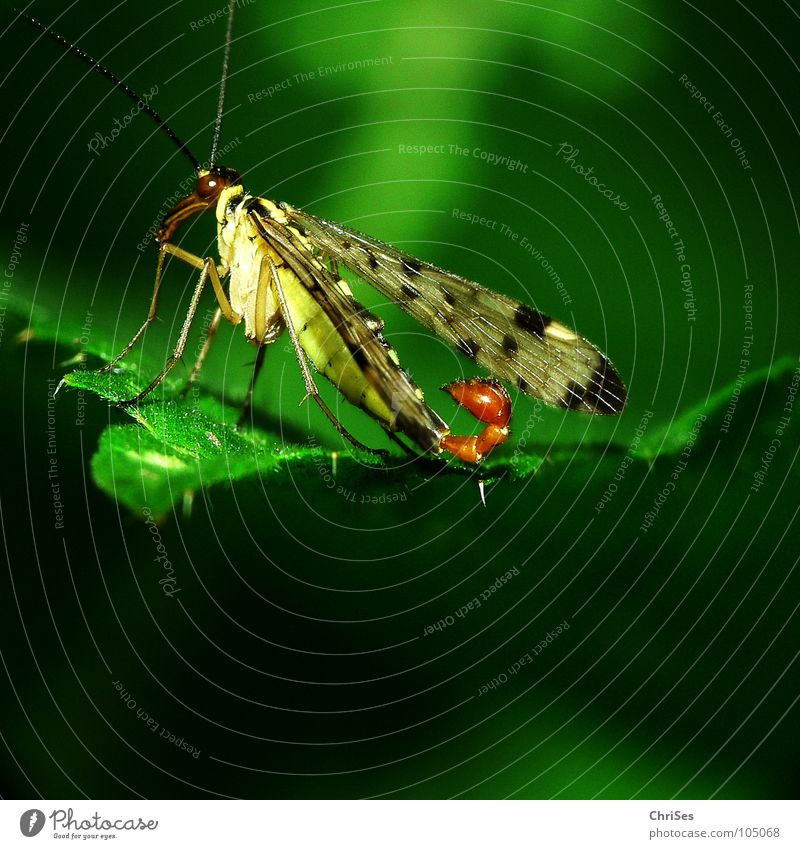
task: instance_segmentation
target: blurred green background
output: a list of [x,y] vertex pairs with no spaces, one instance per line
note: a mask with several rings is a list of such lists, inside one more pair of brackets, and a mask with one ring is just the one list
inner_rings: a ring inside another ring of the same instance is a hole
[[[189,516],[178,507],[153,527],[97,490],[89,468],[103,427],[128,419],[96,398],[65,392],[48,416],[48,393],[80,346],[18,340],[27,322],[4,309],[0,354],[4,378],[2,521],[7,561],[2,590],[4,797],[352,797],[795,797],[797,785],[797,412],[790,403],[798,353],[797,66],[791,54],[800,32],[797,15],[786,5],[581,2],[273,2],[240,0],[222,142],[250,191],[364,230],[457,273],[527,301],[576,328],[606,351],[629,385],[630,405],[619,418],[593,420],[517,398],[509,454],[522,449],[550,457],[534,478],[496,482],[481,507],[474,478],[436,474],[409,484],[400,474],[330,490],[324,469],[199,491]],[[129,114],[128,101],[7,11],[2,21],[5,179],[2,194],[3,308],[14,298],[119,350],[146,314],[156,255],[146,236],[164,203],[190,174],[188,164],[141,115],[94,154],[88,144]],[[225,26],[218,3],[37,3],[28,7],[144,93],[202,160],[209,155]],[[257,400],[259,423],[281,440],[343,447],[321,414],[296,404],[304,392],[291,354],[282,342],[270,349]],[[436,389],[473,366],[363,285],[356,295],[386,318],[388,336],[436,409],[452,419],[452,404]],[[244,392],[253,355],[239,331],[223,327],[203,375],[203,388],[235,405]],[[141,349],[148,363],[161,362],[184,315],[192,274],[175,264],[169,268],[160,321]],[[707,415],[691,452],[626,461],[641,421],[652,438],[681,416]],[[180,243],[203,254],[215,251],[214,219],[207,214],[188,227]],[[345,423],[370,444],[382,444],[380,429],[354,411],[341,410]],[[179,595],[164,596],[158,539],[170,558]],[[64,526],[53,506],[52,457],[56,457]],[[670,481],[675,485],[650,527],[644,518]],[[596,176],[618,201],[603,196],[576,165]],[[735,385],[761,368],[775,378]],[[458,213],[482,216],[497,225],[469,224]],[[511,676],[507,669],[528,652],[534,658]],[[769,450],[763,485],[751,489]],[[482,606],[456,616],[476,596]]]

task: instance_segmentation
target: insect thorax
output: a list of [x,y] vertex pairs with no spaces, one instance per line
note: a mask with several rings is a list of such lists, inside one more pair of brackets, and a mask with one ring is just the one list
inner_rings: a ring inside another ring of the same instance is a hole
[[222,192],[217,203],[218,249],[222,264],[230,269],[229,288],[229,298],[232,309],[244,319],[246,337],[259,344],[272,342],[279,336],[284,326],[278,296],[271,280],[270,259],[274,263],[280,260],[259,236],[251,220],[246,213],[248,204],[259,200],[249,195],[239,186],[233,186]]

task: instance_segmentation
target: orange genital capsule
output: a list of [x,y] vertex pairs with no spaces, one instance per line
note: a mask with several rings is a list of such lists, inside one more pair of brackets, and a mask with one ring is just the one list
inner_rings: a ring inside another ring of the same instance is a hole
[[508,425],[511,415],[511,401],[504,387],[499,382],[489,379],[459,380],[442,387],[454,400],[487,426],[478,436],[462,436],[448,435],[442,438],[441,447],[464,462],[478,463],[495,447],[506,441],[509,435]]

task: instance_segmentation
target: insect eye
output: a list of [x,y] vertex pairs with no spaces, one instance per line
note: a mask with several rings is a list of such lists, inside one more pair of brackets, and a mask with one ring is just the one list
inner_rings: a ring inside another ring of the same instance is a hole
[[223,186],[223,184],[218,175],[212,174],[207,174],[198,178],[196,192],[202,198],[209,198],[217,195]]

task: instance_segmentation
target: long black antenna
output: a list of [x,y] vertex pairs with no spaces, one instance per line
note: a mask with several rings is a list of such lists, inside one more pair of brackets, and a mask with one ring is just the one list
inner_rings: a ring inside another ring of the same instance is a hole
[[19,15],[40,30],[63,48],[75,55],[95,70],[99,72],[135,103],[137,107],[143,111],[169,136],[179,149],[189,160],[196,171],[201,170],[201,165],[185,144],[158,113],[132,89],[112,72],[98,62],[83,50],[56,31],[48,27],[25,12],[15,9]]
[[237,4],[232,0],[229,4],[229,10],[225,46],[224,51],[222,75],[220,86],[219,97],[210,160],[210,168],[213,169],[216,163],[219,145],[221,127],[229,68],[233,29],[234,13]]

